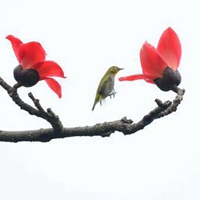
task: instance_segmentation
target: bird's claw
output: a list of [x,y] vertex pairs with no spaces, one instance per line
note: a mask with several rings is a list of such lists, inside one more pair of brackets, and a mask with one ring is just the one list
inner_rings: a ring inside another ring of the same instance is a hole
[[109,96],[110,96],[111,99],[113,95],[114,99],[115,97],[116,92],[112,92]]

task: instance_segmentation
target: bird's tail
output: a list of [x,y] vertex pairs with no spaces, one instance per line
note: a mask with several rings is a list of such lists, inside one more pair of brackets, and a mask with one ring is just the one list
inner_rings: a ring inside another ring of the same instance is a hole
[[95,107],[98,102],[98,99],[95,99],[95,101],[93,105],[92,110],[93,111]]
[[100,100],[101,103],[102,97],[101,95],[97,95],[94,102],[92,109],[92,111],[93,111],[96,105]]

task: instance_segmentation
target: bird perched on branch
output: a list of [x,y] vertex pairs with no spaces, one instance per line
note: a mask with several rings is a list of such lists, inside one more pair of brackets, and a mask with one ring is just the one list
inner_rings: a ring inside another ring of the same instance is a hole
[[115,96],[115,92],[116,93],[114,89],[115,76],[119,71],[123,69],[116,66],[113,66],[109,68],[102,78],[97,89],[94,103],[92,108],[92,112],[99,101],[101,105],[102,104],[102,100],[109,96],[111,97],[112,95]]

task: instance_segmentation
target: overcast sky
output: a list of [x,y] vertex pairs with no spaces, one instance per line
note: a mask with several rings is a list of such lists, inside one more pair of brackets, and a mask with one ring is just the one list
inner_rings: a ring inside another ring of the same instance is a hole
[[[24,200],[46,199],[73,200],[85,199],[90,200],[177,200],[200,199],[200,163],[199,100],[199,58],[200,32],[199,28],[200,8],[200,0],[185,1],[173,0],[162,1],[148,0],[133,1],[129,0],[103,0],[99,1],[85,0],[66,0],[47,1],[37,0],[32,1],[24,0],[0,0],[0,76],[12,86],[15,82],[13,75],[13,69],[18,64],[9,41],[4,38],[10,34],[20,38],[24,42],[37,41],[42,44],[47,53],[47,59],[55,61],[61,65],[68,79],[57,79],[63,87],[63,96],[60,100],[48,87],[44,81],[31,88],[20,88],[19,93],[26,102],[33,104],[27,95],[30,91],[39,99],[44,108],[51,108],[59,116],[65,127],[92,125],[102,122],[116,120],[126,116],[136,122],[156,106],[154,99],[171,100],[176,96],[173,92],[162,92],[155,86],[142,81],[128,82],[120,82],[116,80],[115,89],[118,93],[114,99],[107,99],[103,106],[97,105],[93,113],[91,110],[97,86],[101,77],[110,65],[116,65],[125,69],[118,73],[116,78],[141,72],[139,52],[144,40],[156,46],[160,36],[164,30],[170,26],[175,30],[179,37],[182,45],[182,56],[179,70],[183,79],[179,88],[186,88],[184,99],[176,112],[166,117],[155,121],[143,130],[129,136],[117,132],[108,138],[94,137],[83,137],[60,139],[54,140],[48,143],[36,143],[22,142],[17,144],[0,142],[0,195],[3,200],[19,199]],[[0,130],[22,130],[46,128],[51,126],[45,121],[30,115],[15,105],[4,90],[0,88],[1,103]]]

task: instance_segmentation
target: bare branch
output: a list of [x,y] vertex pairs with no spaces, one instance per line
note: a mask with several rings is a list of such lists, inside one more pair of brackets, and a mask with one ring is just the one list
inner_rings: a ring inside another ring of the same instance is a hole
[[40,117],[46,120],[51,124],[53,128],[45,129],[34,130],[20,131],[0,131],[0,141],[11,142],[30,141],[34,141],[47,142],[53,139],[60,138],[83,136],[96,136],[107,137],[116,131],[121,132],[125,135],[133,134],[138,131],[143,129],[146,126],[152,123],[156,119],[166,116],[176,111],[183,98],[185,90],[183,89],[175,88],[173,91],[177,93],[177,95],[173,101],[165,101],[164,103],[158,99],[155,100],[157,107],[152,110],[142,118],[139,122],[135,123],[134,124],[132,120],[125,117],[119,120],[108,122],[100,123],[92,126],[76,127],[69,128],[63,127],[60,121],[58,116],[55,115],[51,109],[47,109],[47,113],[41,106],[38,99],[35,99],[33,95],[29,92],[29,96],[32,100],[34,104],[37,109],[36,109],[22,101],[17,93],[17,90],[13,87],[9,86],[1,77],[0,80],[0,84],[8,93],[14,102],[22,109],[26,111],[30,114],[35,116]]
[[167,109],[163,110],[164,111],[160,113],[157,117],[158,118],[163,117],[172,113],[173,111],[174,113],[177,109],[177,108],[183,99],[183,94],[184,96],[185,91],[186,90],[182,89],[176,87],[175,93],[176,91],[177,95],[173,101],[168,107]]
[[36,107],[36,108],[33,107],[23,101],[22,101],[17,92],[17,88],[21,86],[18,84],[16,84],[12,87],[9,85],[0,77],[0,85],[4,88],[15,103],[22,109],[26,111],[31,115],[35,115],[36,116],[44,119],[50,123],[55,131],[58,132],[62,130],[63,126],[58,116],[55,115],[51,110],[52,109],[47,109],[47,112],[44,110],[40,104],[38,99],[34,99],[36,98],[30,93],[29,92],[29,96],[33,102]]

